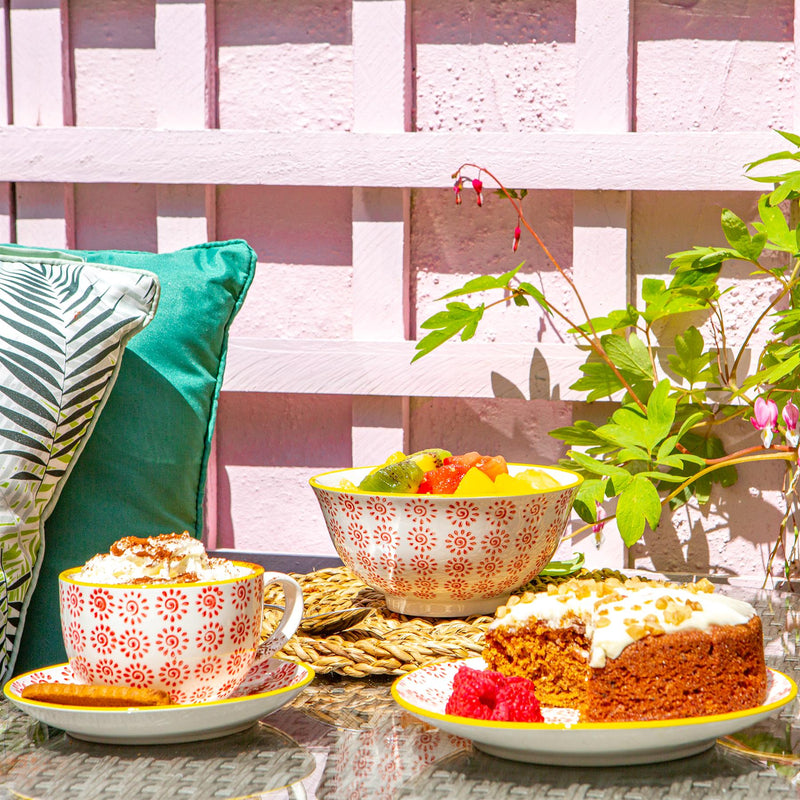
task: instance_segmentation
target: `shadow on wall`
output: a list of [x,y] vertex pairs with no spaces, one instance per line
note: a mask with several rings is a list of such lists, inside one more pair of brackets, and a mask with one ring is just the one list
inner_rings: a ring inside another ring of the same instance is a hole
[[219,47],[266,45],[325,43],[335,45],[351,45],[351,0],[271,0],[267,3],[260,0],[229,0],[216,5],[216,39]]
[[[753,550],[763,553],[763,566],[766,567],[767,556],[776,539],[782,514],[762,492],[748,492],[743,489],[746,478],[740,473],[739,479],[740,491],[715,487],[709,504],[699,509],[695,507],[683,507],[672,514],[664,513],[655,535],[645,532],[644,540],[631,547],[632,563],[648,559],[656,570],[664,572],[684,572],[726,574],[733,575],[738,574],[732,554],[737,548],[742,550],[741,562],[754,562]],[[724,559],[730,566],[721,564]]]
[[[528,397],[532,400],[543,400],[560,401],[560,387],[551,388],[550,373],[548,365],[540,350],[536,348],[532,357],[529,374]],[[513,399],[526,399],[525,393],[512,381],[499,373],[492,371],[491,380],[493,392],[496,398]]]
[[574,43],[575,37],[576,0],[540,0],[535,5],[528,0],[504,0],[488,3],[483,0],[415,0],[413,11],[414,36],[417,44],[484,44],[507,45],[544,42]]
[[760,0],[756,3],[743,3],[732,0],[715,3],[703,3],[698,0],[636,0],[634,19],[636,40],[670,40],[674,39],[732,41],[766,41],[791,42],[793,38],[793,0]]

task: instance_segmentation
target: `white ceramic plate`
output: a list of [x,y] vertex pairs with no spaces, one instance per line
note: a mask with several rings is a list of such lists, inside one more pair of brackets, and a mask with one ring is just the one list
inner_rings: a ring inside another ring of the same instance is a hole
[[463,663],[475,669],[485,669],[483,659],[476,658],[421,668],[396,680],[392,687],[392,695],[399,705],[417,717],[448,733],[470,739],[476,747],[490,754],[518,761],[550,765],[589,766],[629,765],[671,760],[700,752],[711,747],[717,738],[746,728],[771,715],[795,698],[798,687],[788,676],[769,668],[765,704],[747,710],[718,715],[658,721],[614,723],[578,723],[576,711],[542,708],[545,723],[506,723],[472,719],[446,714],[444,710],[456,671]]
[[20,694],[26,685],[41,682],[59,682],[80,683],[67,663],[13,677],[4,687],[4,694],[11,702],[37,720],[66,731],[75,738],[95,742],[132,745],[187,742],[215,738],[240,731],[289,702],[314,678],[311,667],[273,658],[251,671],[232,698],[204,703],[144,708],[87,708],[25,700]]

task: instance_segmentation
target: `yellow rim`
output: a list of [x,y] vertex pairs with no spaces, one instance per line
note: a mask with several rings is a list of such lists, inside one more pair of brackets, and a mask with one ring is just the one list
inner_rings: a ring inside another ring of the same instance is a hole
[[11,700],[37,707],[58,709],[84,713],[89,712],[121,712],[129,713],[133,711],[144,713],[163,711],[169,709],[186,709],[222,705],[263,698],[280,694],[303,687],[312,681],[315,676],[315,672],[311,666],[303,662],[292,662],[281,659],[275,659],[284,663],[289,663],[306,671],[305,676],[295,683],[281,688],[240,697],[223,699],[191,704],[173,704],[147,707],[135,706],[123,707],[81,706],[42,702],[25,698],[11,688],[12,684],[32,674],[43,672],[68,666],[68,664],[61,664],[43,669],[34,670],[12,678],[4,685],[3,691],[5,696]]
[[787,679],[790,689],[788,695],[779,700],[752,708],[723,714],[698,717],[631,722],[585,723],[566,724],[562,723],[534,723],[489,721],[434,712],[404,700],[399,694],[398,685],[420,670],[416,670],[398,678],[393,683],[391,689],[392,696],[399,705],[409,712],[431,719],[473,727],[494,729],[547,730],[561,729],[566,730],[630,730],[644,728],[664,728],[688,725],[697,725],[743,718],[759,713],[767,713],[782,707],[792,701],[797,696],[797,685],[789,676],[777,670],[768,668],[769,672]]
[[93,587],[138,589],[149,591],[175,587],[190,588],[233,583],[253,578],[263,574],[265,570],[262,566],[248,562],[240,561],[230,561],[235,565],[249,568],[249,572],[243,575],[219,580],[190,582],[180,581],[159,581],[155,583],[104,583],[93,581],[82,580],[72,577],[84,568],[80,566],[67,569],[60,573],[59,580],[76,585]]

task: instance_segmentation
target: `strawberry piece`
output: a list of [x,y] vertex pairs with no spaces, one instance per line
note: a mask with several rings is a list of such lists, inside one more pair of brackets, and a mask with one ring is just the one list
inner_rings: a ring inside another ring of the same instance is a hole
[[423,479],[422,485],[430,487],[427,493],[440,494],[452,494],[458,486],[461,480],[468,470],[465,465],[454,463],[456,464],[447,464],[426,473]]

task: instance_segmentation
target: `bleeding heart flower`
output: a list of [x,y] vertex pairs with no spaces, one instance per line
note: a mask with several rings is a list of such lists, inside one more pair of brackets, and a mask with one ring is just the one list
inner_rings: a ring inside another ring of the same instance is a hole
[[595,501],[597,522],[592,527],[592,531],[595,535],[596,544],[600,545],[602,543],[603,539],[602,533],[605,525],[606,524],[604,520],[605,516],[605,511],[603,507],[599,502]]
[[518,247],[521,234],[521,229],[519,225],[517,225],[514,231],[514,237],[512,249],[515,253]]
[[454,186],[455,200],[456,205],[461,205],[462,201],[461,193],[463,186],[463,178],[459,177],[455,182]]
[[477,197],[477,205],[481,207],[483,203],[482,192],[483,182],[477,178],[472,180],[472,186],[476,193]]
[[754,406],[754,413],[751,418],[751,422],[756,429],[762,431],[762,439],[765,448],[770,448],[774,433],[777,429],[778,408],[776,404],[773,400],[760,397],[756,399]]
[[797,429],[800,416],[800,411],[790,398],[785,405],[782,412],[782,418],[786,426],[786,430],[785,437],[788,444],[793,447],[797,447],[800,440],[800,435]]

